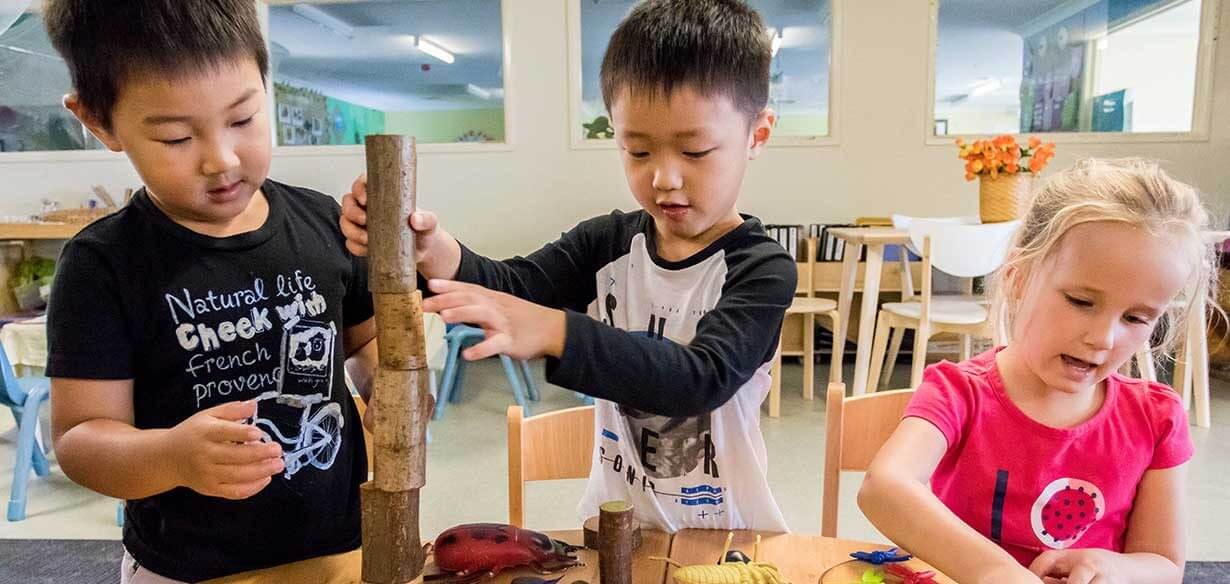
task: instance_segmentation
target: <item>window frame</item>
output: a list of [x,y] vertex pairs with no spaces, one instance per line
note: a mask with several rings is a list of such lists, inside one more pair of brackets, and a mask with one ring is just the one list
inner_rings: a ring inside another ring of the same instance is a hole
[[[566,4],[568,71],[568,93],[569,111],[567,131],[571,150],[612,150],[617,148],[614,139],[589,139],[584,137],[582,130],[583,77],[582,73],[581,0],[564,0]],[[830,0],[830,34],[828,102],[828,134],[823,136],[787,136],[773,135],[767,144],[768,148],[785,147],[833,147],[839,145],[840,113],[839,101],[841,80],[842,46],[842,6],[846,0]]]
[[[1191,130],[1186,132],[1017,132],[1013,135],[1034,135],[1049,142],[1072,144],[1112,144],[1202,142],[1209,142],[1213,94],[1214,67],[1217,39],[1217,27],[1220,17],[1221,0],[1201,0],[1200,35],[1198,45],[1196,67],[1196,82]],[[997,134],[958,134],[935,135],[935,89],[938,66],[936,59],[938,39],[940,0],[930,0],[927,35],[928,49],[924,119],[922,127],[924,143],[929,146],[950,146],[957,137],[969,140],[989,139]],[[1161,10],[1171,9],[1172,3]]]
[[[416,146],[420,153],[446,153],[451,154],[509,152],[516,149],[513,115],[513,97],[510,88],[514,87],[510,36],[511,28],[510,0],[500,1],[503,61],[505,139],[501,143],[421,143]],[[115,161],[127,159],[123,153],[103,150],[72,150],[17,152],[0,152],[0,165],[8,163],[39,163]],[[270,123],[272,157],[362,156],[366,150],[362,145],[279,146],[274,134],[277,130],[275,123]],[[318,0],[254,0],[267,46],[270,42],[268,20],[270,6],[312,2]],[[272,116],[276,109],[274,105],[273,77],[272,70],[266,85],[268,100],[267,107]],[[26,10],[30,12],[42,12],[42,0],[35,0]],[[330,3],[356,3],[368,0],[336,0]]]

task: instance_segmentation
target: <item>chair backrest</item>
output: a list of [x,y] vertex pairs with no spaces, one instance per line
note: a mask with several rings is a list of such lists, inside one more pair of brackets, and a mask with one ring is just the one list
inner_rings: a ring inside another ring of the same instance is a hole
[[804,247],[804,262],[796,262],[797,275],[796,296],[801,294],[806,297],[813,297],[815,293],[814,277],[815,265],[817,258],[817,241],[815,237],[807,237],[803,239]]
[[507,412],[508,434],[509,523],[516,526],[524,525],[524,482],[533,481],[588,478],[590,472],[594,448],[594,406],[581,406],[525,418],[521,406],[510,406]]
[[17,378],[13,368],[2,345],[0,345],[0,405],[9,406],[22,406],[26,398],[25,393],[17,382]]
[[1019,220],[1000,223],[969,225],[942,220],[914,218],[909,224],[908,229],[912,245],[921,250],[925,239],[931,239],[930,260],[934,268],[953,276],[968,278],[987,275],[996,270],[1005,260],[1012,237],[1020,224]]
[[878,392],[846,399],[844,383],[830,383],[827,394],[826,433],[821,526],[821,536],[836,537],[839,496],[839,479],[841,471],[865,471],[880,448],[895,430],[905,409],[913,394],[913,389]]

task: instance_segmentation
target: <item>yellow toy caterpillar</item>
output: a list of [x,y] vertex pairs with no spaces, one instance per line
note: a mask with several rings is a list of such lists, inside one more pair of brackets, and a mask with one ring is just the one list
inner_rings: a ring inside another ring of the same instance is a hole
[[753,547],[752,561],[748,563],[725,561],[733,538],[733,532],[728,534],[718,565],[701,565],[683,566],[667,558],[656,557],[651,559],[662,560],[675,567],[673,578],[677,584],[790,584],[781,574],[776,566],[768,563],[761,563],[756,561],[761,538],[758,534]]

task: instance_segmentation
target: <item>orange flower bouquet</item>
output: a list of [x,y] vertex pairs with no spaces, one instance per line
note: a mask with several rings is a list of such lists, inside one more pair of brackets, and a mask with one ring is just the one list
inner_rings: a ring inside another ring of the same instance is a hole
[[1054,156],[1055,143],[1044,143],[1036,137],[1030,137],[1023,148],[1012,135],[1002,135],[989,140],[979,140],[969,145],[962,139],[955,140],[959,150],[959,158],[965,160],[965,179],[970,182],[977,176],[980,180],[980,217],[984,223],[1008,221],[1018,217],[1032,187],[1032,180]]

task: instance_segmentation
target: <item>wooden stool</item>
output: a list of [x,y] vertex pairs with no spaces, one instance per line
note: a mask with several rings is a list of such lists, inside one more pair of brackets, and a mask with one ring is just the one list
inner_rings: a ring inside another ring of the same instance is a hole
[[[831,319],[833,330],[837,330],[839,319],[836,301],[824,298],[806,297],[796,297],[786,311],[786,315],[801,314],[804,318],[803,334],[804,346],[802,358],[803,366],[803,395],[806,400],[814,400],[814,357],[815,349],[814,334],[815,320],[817,313]],[[779,336],[779,344],[772,368],[772,381],[770,391],[769,416],[775,418],[780,416],[781,371],[781,342]],[[841,380],[841,352],[839,342],[835,337],[832,361],[830,367],[830,382],[836,382]]]

